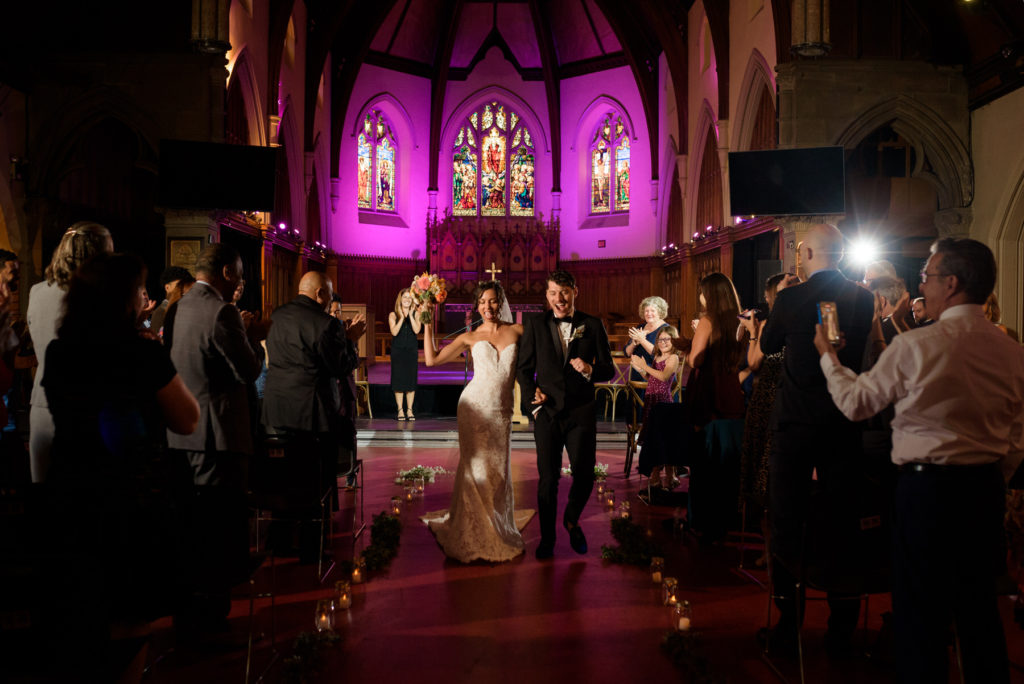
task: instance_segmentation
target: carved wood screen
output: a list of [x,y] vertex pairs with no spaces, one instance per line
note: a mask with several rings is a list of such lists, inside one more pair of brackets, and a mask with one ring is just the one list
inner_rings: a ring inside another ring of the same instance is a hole
[[495,218],[454,217],[449,215],[439,220],[428,222],[427,233],[430,272],[435,273],[449,281],[449,299],[454,302],[468,302],[478,282],[492,279],[491,267],[501,271],[493,276],[502,283],[510,298],[515,298],[521,302],[542,301],[548,273],[557,268],[559,241],[559,227],[557,221],[548,222],[538,219],[525,217]]

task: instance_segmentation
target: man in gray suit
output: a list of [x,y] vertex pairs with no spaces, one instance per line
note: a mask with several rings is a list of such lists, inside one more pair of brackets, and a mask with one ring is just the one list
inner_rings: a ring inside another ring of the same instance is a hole
[[197,628],[221,628],[230,608],[230,587],[244,569],[248,558],[247,515],[245,503],[247,459],[253,452],[253,432],[247,390],[261,372],[261,361],[248,337],[239,311],[230,301],[242,277],[242,262],[235,248],[222,243],[206,246],[196,262],[196,284],[174,306],[164,321],[164,338],[174,366],[201,407],[198,428],[190,435],[181,435],[168,431],[168,446],[182,453],[191,468],[193,489],[188,541],[193,546],[195,566],[189,576],[194,601],[183,617]]

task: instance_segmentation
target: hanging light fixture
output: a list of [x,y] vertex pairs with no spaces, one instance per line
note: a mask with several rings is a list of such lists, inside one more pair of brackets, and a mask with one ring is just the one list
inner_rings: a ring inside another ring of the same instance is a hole
[[806,57],[820,57],[829,53],[831,49],[830,36],[830,13],[829,0],[793,0],[791,7],[791,52],[795,55]]
[[211,54],[224,53],[231,49],[229,35],[229,0],[192,0],[191,41],[200,52]]

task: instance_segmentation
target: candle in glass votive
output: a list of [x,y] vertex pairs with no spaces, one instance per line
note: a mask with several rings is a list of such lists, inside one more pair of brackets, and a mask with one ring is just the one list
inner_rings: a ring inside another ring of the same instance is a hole
[[353,564],[351,580],[353,584],[361,583],[364,581],[365,567],[365,559],[361,556],[354,559]]
[[598,480],[597,484],[597,488],[598,496],[603,497],[605,490],[605,480]]
[[663,604],[667,606],[674,606],[677,602],[677,591],[678,583],[676,578],[670,577],[664,577],[662,582],[663,596]]
[[318,632],[329,631],[333,630],[334,622],[334,602],[330,599],[322,599],[317,601],[315,615],[315,627]]
[[684,632],[689,631],[692,627],[692,621],[693,617],[691,603],[686,600],[679,600],[672,610],[672,625],[674,629],[680,632]]
[[664,559],[661,557],[652,557],[650,568],[652,582],[660,584],[663,578],[664,564]]
[[630,502],[624,500],[620,505],[620,517],[624,519],[629,519],[631,516]]
[[400,514],[401,510],[401,497],[395,496],[391,498],[391,512],[394,516]]
[[405,499],[408,501],[412,501],[414,497],[415,491],[415,487],[411,485],[407,485],[405,489]]
[[425,488],[425,478],[421,477],[415,479],[414,483],[415,489],[417,493],[423,493]]
[[339,580],[335,584],[337,595],[336,604],[339,609],[346,610],[351,607],[352,599],[350,584],[350,582],[345,580]]
[[615,504],[615,491],[612,489],[606,489],[604,495],[605,493],[605,502],[608,507],[614,508]]

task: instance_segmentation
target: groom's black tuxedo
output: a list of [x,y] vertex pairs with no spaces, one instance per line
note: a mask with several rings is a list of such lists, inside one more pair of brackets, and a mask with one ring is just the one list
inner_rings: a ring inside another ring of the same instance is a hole
[[[542,545],[554,543],[558,480],[560,476],[563,447],[568,453],[574,476],[563,520],[576,525],[593,487],[596,453],[596,421],[594,407],[594,383],[611,379],[615,372],[606,331],[600,319],[578,311],[574,313],[570,329],[571,339],[564,355],[558,325],[550,312],[524,317],[524,330],[520,343],[517,374],[522,394],[522,411],[530,416],[537,407],[532,404],[537,386],[547,397],[537,414],[534,428],[539,476],[538,495],[538,515],[541,527]],[[586,378],[572,367],[569,360],[579,358],[592,366],[591,377]]]
[[[522,394],[522,412],[530,416],[536,408],[532,403],[538,385],[547,398],[542,410],[552,416],[593,402],[595,397],[594,383],[609,380],[614,376],[615,369],[606,332],[601,320],[577,310],[573,315],[571,328],[575,335],[568,345],[567,355],[563,356],[559,330],[552,313],[548,312],[524,317],[524,332],[520,344],[517,374]],[[578,357],[592,366],[591,379],[587,379],[571,367],[569,360]]]

